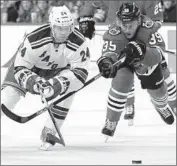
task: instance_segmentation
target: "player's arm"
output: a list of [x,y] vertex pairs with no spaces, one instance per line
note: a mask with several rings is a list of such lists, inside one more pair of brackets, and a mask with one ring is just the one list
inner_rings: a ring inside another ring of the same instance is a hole
[[38,77],[39,76],[30,70],[34,67],[34,66],[37,60],[37,56],[34,51],[35,50],[32,50],[31,46],[27,38],[24,42],[23,46],[22,46],[17,55],[14,64],[14,74],[15,78],[19,85],[28,91],[32,93],[36,93],[34,89],[33,90],[33,85],[34,85],[36,80]]
[[129,42],[126,47],[122,50],[122,53],[125,53],[127,58],[126,57],[126,62],[130,65],[137,66],[141,64],[145,65],[150,67],[156,65],[160,63],[162,59],[162,46],[164,46],[165,47],[163,39],[158,32],[152,33],[149,39],[148,43],[144,43],[144,42],[138,40]]
[[[118,61],[118,59],[120,59],[122,54],[120,53],[121,49],[125,47],[124,42],[123,42],[120,40],[115,40],[110,38],[110,35],[107,36],[109,36],[108,38],[106,37],[108,32],[107,31],[103,37],[104,42],[102,50],[102,56],[97,60],[97,64],[100,72],[101,72],[103,77],[108,78],[114,78],[117,72],[117,66],[113,66],[114,63]],[[116,34],[114,38],[118,37],[116,36]]]
[[149,52],[151,52],[149,58],[147,55],[146,59],[148,59],[147,61],[151,62],[152,60],[155,64],[155,62],[157,63],[162,60],[162,57],[164,53],[166,47],[165,42],[163,38],[160,34],[160,33],[156,31],[152,33],[150,38],[149,39],[148,43],[147,44],[148,49],[149,47]]
[[90,57],[90,52],[86,42],[85,42],[73,53],[72,51],[68,56],[68,62],[70,65],[71,66],[70,69],[67,69],[63,71],[59,74],[59,77],[62,77],[67,79],[69,83],[69,86],[68,86],[66,91],[64,92],[75,91],[83,87],[88,76],[88,68]]
[[39,58],[37,50],[33,50],[28,40],[29,39],[26,39],[23,46],[22,47],[18,53],[14,63],[14,74],[15,78],[19,85],[25,89],[29,92],[33,94],[40,94],[40,91],[44,93],[42,94],[46,97],[47,101],[52,99],[58,95],[61,90],[61,84],[58,80],[54,79],[49,80],[49,81],[39,76],[35,73],[32,70],[36,63],[38,63],[38,60]]

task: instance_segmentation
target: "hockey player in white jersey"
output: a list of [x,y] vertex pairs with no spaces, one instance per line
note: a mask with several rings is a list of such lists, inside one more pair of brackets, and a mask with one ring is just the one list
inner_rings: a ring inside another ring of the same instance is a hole
[[[60,96],[79,89],[83,86],[86,80],[88,75],[89,51],[85,38],[78,29],[74,27],[74,21],[71,14],[69,10],[66,6],[62,6],[58,7],[53,7],[50,13],[49,18],[49,24],[45,24],[27,35],[22,47],[18,53],[14,62],[10,68],[8,75],[12,75],[6,79],[3,86],[2,97],[3,95],[1,103],[8,107],[6,108],[12,109],[20,99],[20,95],[25,95],[27,91],[28,93],[39,95],[41,91],[46,100],[47,101],[51,101]],[[51,110],[59,128],[60,128],[64,121],[68,113],[71,106],[74,95],[54,106],[51,109]],[[48,117],[41,134],[42,145],[39,148],[43,150],[47,150],[56,143],[51,140],[46,140],[47,134],[48,133],[55,135],[56,131],[50,117]]]

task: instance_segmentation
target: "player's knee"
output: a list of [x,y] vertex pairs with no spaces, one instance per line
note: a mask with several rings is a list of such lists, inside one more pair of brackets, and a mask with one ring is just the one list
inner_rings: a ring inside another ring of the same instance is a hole
[[154,105],[158,107],[163,107],[168,103],[168,99],[167,88],[165,84],[163,83],[161,87],[157,89],[151,90],[149,89],[147,90],[151,97],[151,100]]
[[147,90],[150,95],[150,96],[160,98],[166,95],[167,93],[167,87],[165,83],[164,83],[157,89],[147,89]]
[[171,77],[170,75],[169,77],[165,79],[166,85],[167,85],[168,95],[168,101],[171,102],[176,103],[176,85],[172,78]]
[[52,112],[55,119],[59,121],[64,121],[69,111],[69,109],[67,108],[56,105],[54,105],[53,107],[52,105],[51,112]]
[[115,90],[119,92],[128,93],[131,89],[133,85],[134,76],[132,72],[129,68],[122,68],[119,70],[118,71],[115,78],[112,81],[112,86]]

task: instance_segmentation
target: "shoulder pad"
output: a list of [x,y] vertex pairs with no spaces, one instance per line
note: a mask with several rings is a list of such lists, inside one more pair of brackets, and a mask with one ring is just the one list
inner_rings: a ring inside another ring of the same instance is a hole
[[143,15],[142,18],[142,27],[148,28],[149,29],[153,27],[154,25],[154,21],[147,17]]
[[52,42],[52,39],[50,35],[51,31],[50,26],[49,24],[44,24],[46,25],[43,25],[38,28],[27,35],[27,37],[29,41],[29,42],[31,45],[32,49],[38,48],[48,43]]
[[119,34],[120,32],[120,27],[117,26],[115,21],[113,24],[109,26],[109,31],[108,31],[110,35],[114,36]]
[[118,35],[120,32],[120,30],[115,28],[113,28],[109,30],[109,34],[113,36]]
[[103,38],[103,40],[118,41],[122,41],[127,40],[124,34],[122,32],[121,34],[121,30],[117,35],[112,35],[108,32],[110,31],[108,30],[104,33]]
[[86,40],[86,39],[80,31],[76,28],[74,28],[73,32],[69,35],[66,46],[70,49],[74,51],[76,51]]

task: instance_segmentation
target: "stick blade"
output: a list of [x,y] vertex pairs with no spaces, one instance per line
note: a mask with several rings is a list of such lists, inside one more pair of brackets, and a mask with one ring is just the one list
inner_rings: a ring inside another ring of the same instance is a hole
[[64,146],[65,146],[65,143],[63,139],[59,139],[59,138],[49,133],[47,133],[48,139],[60,144]]
[[22,117],[17,115],[12,112],[3,104],[1,104],[1,108],[4,114],[11,119],[19,123],[26,123],[28,120],[28,118]]

